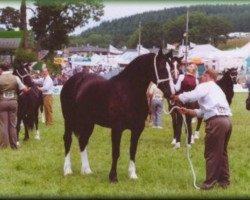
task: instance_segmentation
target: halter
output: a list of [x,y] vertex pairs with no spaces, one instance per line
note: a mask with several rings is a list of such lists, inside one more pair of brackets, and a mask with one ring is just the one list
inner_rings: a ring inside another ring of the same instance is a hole
[[17,68],[16,71],[18,75],[22,80],[22,82],[24,78],[31,75],[29,73],[25,68],[23,68],[24,70],[27,74],[23,75],[20,74]]
[[170,71],[170,67],[168,63],[166,63],[166,67],[168,72],[169,78],[161,79],[160,79],[158,74],[156,62],[156,58],[158,55],[157,53],[154,58],[154,67],[156,78],[156,84],[158,87],[158,84],[163,82],[170,81],[169,85],[170,84],[171,93],[173,94],[175,93],[173,88],[173,84],[172,80],[173,81]]

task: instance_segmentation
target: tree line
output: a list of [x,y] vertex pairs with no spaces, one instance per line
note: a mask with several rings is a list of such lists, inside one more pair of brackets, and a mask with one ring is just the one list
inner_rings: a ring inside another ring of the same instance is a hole
[[[187,7],[182,7],[166,9],[157,11],[153,11],[104,22],[99,26],[83,32],[79,35],[69,37],[76,27],[85,25],[90,19],[99,20],[103,14],[104,5],[102,1],[76,0],[55,0],[51,1],[39,0],[34,0],[33,16],[28,21],[31,28],[28,32],[26,21],[26,0],[22,0],[19,9],[8,7],[0,9],[0,23],[5,25],[5,30],[11,30],[18,28],[24,31],[24,38],[33,36],[35,43],[34,49],[38,50],[43,49],[48,49],[51,53],[66,46],[77,46],[90,44],[102,47],[108,47],[109,43],[120,48],[124,46],[133,48],[137,46],[139,32],[141,32],[141,43],[147,48],[164,46],[168,43],[180,43],[184,37],[185,29]],[[248,23],[250,19],[250,3],[243,5],[202,5],[189,7],[190,18],[189,21],[189,40],[195,43],[210,43],[217,45],[225,40],[227,33],[234,31],[239,31],[250,32],[250,24]],[[27,48],[25,41],[23,47]]]
[[[163,46],[167,43],[180,43],[184,39],[183,35],[185,32],[187,7],[179,7],[177,8],[163,9],[163,10],[147,12],[131,16],[104,22],[98,26],[87,30],[83,32],[79,35],[70,37],[70,45],[74,46],[88,44],[97,45],[103,47],[107,47],[110,43],[118,47],[122,47],[124,46],[133,48],[137,45],[139,32],[141,32],[141,39],[143,46],[150,48],[154,46]],[[228,33],[237,31],[242,32],[250,32],[250,24],[248,23],[250,19],[250,4],[240,5],[202,5],[189,7],[190,18],[189,21],[189,40],[195,43],[207,43],[209,42],[216,46],[220,43],[225,41]],[[139,24],[141,24],[141,30],[139,30]]]

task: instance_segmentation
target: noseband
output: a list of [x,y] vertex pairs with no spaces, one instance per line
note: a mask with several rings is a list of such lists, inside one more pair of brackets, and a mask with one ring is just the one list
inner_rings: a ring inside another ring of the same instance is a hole
[[163,83],[164,82],[169,81],[171,92],[173,94],[175,93],[173,88],[174,87],[170,85],[172,84],[173,86],[173,79],[171,75],[170,68],[170,67],[167,61],[166,66],[168,72],[168,76],[170,77],[164,79],[160,79],[158,74],[156,62],[156,58],[158,55],[157,53],[154,58],[154,67],[156,78],[156,85],[158,86],[159,83]]
[[16,72],[18,76],[22,79],[22,83],[23,82],[25,77],[30,76],[29,72],[24,68],[23,68],[26,73],[27,74],[23,75],[20,74],[18,69],[16,69]]

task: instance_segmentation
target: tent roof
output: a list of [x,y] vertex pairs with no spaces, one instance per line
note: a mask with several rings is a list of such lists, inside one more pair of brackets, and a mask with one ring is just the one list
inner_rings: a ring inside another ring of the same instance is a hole
[[21,40],[21,38],[0,38],[0,49],[13,49],[13,50],[18,48],[20,44]]

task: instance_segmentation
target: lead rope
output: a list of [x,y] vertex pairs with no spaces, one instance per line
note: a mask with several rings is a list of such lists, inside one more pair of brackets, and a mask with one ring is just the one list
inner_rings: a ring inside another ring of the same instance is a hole
[[[188,147],[188,130],[186,121],[186,117],[183,113],[182,115],[185,127],[187,132],[186,137],[186,149],[188,161],[190,166],[193,178],[193,186],[196,187],[194,188],[198,190],[201,188],[197,186],[196,181],[196,176],[192,162],[191,158],[190,149]],[[173,106],[168,113],[165,109],[165,107],[163,110],[166,115],[170,115],[174,109],[177,109],[181,107],[178,106]]]

